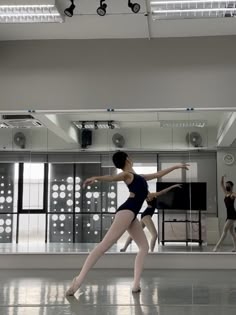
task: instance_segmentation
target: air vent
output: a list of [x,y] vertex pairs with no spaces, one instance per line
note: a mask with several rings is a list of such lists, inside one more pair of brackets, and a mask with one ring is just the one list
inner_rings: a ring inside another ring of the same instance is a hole
[[0,121],[1,128],[18,128],[23,129],[32,128],[36,128],[43,127],[42,123],[39,120],[35,119],[30,115],[3,115],[2,118],[4,120]]
[[9,120],[22,119],[20,120],[25,119],[33,119],[33,116],[31,115],[2,115],[2,119],[5,120]]
[[2,122],[0,122],[0,128],[9,128],[9,127],[6,123]]

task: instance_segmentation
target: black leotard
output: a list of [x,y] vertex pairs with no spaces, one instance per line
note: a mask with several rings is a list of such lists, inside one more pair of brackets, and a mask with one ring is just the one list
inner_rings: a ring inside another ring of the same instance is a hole
[[227,219],[232,220],[236,220],[236,211],[234,207],[234,203],[235,199],[234,196],[232,199],[231,195],[227,195],[229,196],[225,196],[224,200],[227,211]]
[[147,197],[148,193],[148,186],[146,181],[143,176],[136,174],[132,173],[134,177],[133,176],[133,180],[128,186],[129,192],[134,194],[134,197],[129,197],[117,210],[117,212],[123,210],[129,210],[133,212],[134,214],[134,219],[135,219],[141,208],[143,203]]
[[151,201],[147,201],[148,206],[145,210],[141,215],[141,219],[146,216],[148,215],[152,217],[155,211],[156,207],[156,198],[155,198]]

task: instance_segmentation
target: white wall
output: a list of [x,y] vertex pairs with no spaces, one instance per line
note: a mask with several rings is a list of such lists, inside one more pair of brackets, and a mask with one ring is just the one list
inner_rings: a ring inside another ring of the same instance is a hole
[[[97,130],[93,131],[93,145],[88,147],[87,151],[105,151],[114,150],[115,148],[112,142],[112,137],[114,133],[119,133],[124,136],[126,142],[125,145],[125,149],[130,150],[134,150],[151,151],[156,150],[161,151],[188,150],[189,147],[186,141],[186,134],[190,131],[196,131],[201,134],[203,141],[202,145],[210,149],[216,146],[216,134],[217,130],[213,128],[203,128],[191,129],[179,128],[175,129],[167,128],[121,128],[123,129],[105,130]],[[30,151],[51,151],[55,150],[64,151],[76,151],[80,150],[80,145],[75,143],[75,144],[68,143],[58,136],[45,128],[31,129],[26,130],[10,129],[0,129],[0,151],[15,150],[20,150],[14,143],[14,136],[16,132],[23,132],[26,137],[26,145],[25,150]]]
[[[236,149],[227,149],[225,150],[221,150],[217,152],[217,177],[218,197],[218,213],[220,228],[220,232],[222,232],[224,224],[225,224],[226,216],[226,210],[224,202],[224,195],[220,184],[222,175],[226,175],[227,176],[227,180],[231,180],[235,184],[234,191],[236,190],[236,162],[232,165],[226,165],[223,161],[223,157],[226,153],[230,153],[234,155],[235,159],[236,157]],[[225,242],[227,244],[232,244],[231,238],[232,237],[228,236]]]
[[87,109],[126,108],[201,107],[220,107],[235,106],[236,58],[236,42],[235,37],[229,37],[160,39],[152,40],[115,40],[47,41],[30,41],[0,42],[0,110],[57,109]]

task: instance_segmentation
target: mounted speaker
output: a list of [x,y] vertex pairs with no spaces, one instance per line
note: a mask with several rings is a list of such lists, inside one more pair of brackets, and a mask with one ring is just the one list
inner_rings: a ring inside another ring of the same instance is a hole
[[92,131],[88,129],[82,129],[80,132],[80,140],[79,138],[80,142],[81,148],[87,148],[87,146],[92,145]]

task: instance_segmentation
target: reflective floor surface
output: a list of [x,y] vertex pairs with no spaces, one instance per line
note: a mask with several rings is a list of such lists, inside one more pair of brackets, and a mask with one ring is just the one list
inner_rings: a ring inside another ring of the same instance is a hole
[[162,271],[150,270],[144,271],[142,282],[142,292],[138,294],[131,294],[132,280],[132,270],[95,270],[90,272],[84,284],[74,297],[66,298],[65,293],[71,278],[75,275],[75,271],[56,270],[52,271],[12,271],[0,270],[0,315],[7,315],[85,315],[156,315],[183,315],[187,314],[196,315],[231,315],[236,314],[236,271]]
[[[0,243],[0,253],[62,253],[79,253],[81,252],[86,253],[91,251],[97,244],[95,243],[77,243],[73,244],[67,243],[52,243],[48,244],[35,242],[33,243],[21,243],[17,244],[5,243]],[[156,245],[154,252],[158,253],[165,252],[212,252],[214,246],[208,246],[204,245],[200,247],[197,244],[186,246],[182,244],[169,244],[165,246],[160,245]],[[115,244],[108,252],[116,253],[120,251],[124,244]],[[137,247],[135,244],[131,244],[128,248],[126,252],[129,253],[137,252]],[[223,252],[232,252],[232,246],[223,246],[220,251]]]

